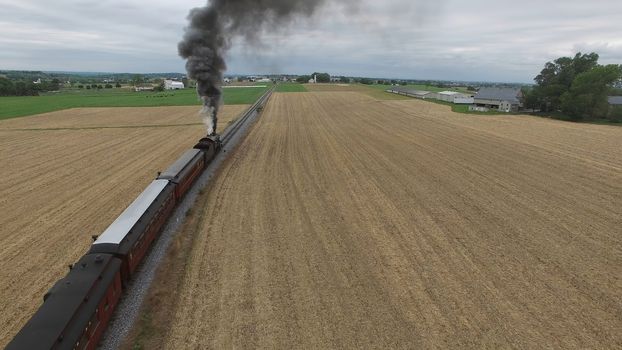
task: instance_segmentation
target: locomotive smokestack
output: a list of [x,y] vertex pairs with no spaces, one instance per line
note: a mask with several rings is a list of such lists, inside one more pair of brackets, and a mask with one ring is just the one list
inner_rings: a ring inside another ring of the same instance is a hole
[[311,16],[325,0],[209,0],[205,7],[192,9],[188,15],[189,25],[185,31],[184,39],[179,43],[179,55],[187,60],[186,67],[189,78],[197,80],[197,92],[203,103],[203,107],[200,113],[206,123],[208,135],[215,134],[217,126],[217,117],[222,95],[221,86],[226,67],[225,56],[231,45],[232,38],[241,37],[247,42],[252,44],[258,42],[260,33],[287,24],[297,16]]

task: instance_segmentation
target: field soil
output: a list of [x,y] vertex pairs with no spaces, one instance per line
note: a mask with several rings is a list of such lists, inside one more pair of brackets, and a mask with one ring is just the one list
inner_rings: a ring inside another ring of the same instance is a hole
[[183,270],[171,272],[177,289],[159,301],[150,315],[166,312],[164,333],[150,336],[167,349],[253,348],[284,349],[434,348],[609,349],[622,347],[622,234],[622,128],[568,123],[522,116],[471,116],[451,113],[449,107],[418,101],[380,101],[359,92],[275,94],[246,139],[226,162],[209,190],[198,202],[188,232],[196,235],[189,245]]
[[[197,107],[169,107],[165,108],[124,108],[78,109],[10,120],[0,122],[0,250],[0,348],[4,347],[41,304],[44,293],[67,272],[67,265],[73,263],[89,249],[92,235],[100,234],[142,191],[157,175],[158,171],[164,170],[196,142],[206,132],[197,114]],[[221,128],[244,110],[246,106],[225,106],[221,113]]]
[[[89,128],[93,129],[104,128],[158,127],[181,126],[201,126],[202,122],[198,115],[199,107],[195,106],[180,106],[176,107],[115,107],[93,108],[79,108],[41,114],[25,118],[18,118],[0,121],[0,130],[17,130],[82,129]],[[235,117],[248,108],[248,105],[229,105],[225,107],[219,128],[224,128],[234,115]]]

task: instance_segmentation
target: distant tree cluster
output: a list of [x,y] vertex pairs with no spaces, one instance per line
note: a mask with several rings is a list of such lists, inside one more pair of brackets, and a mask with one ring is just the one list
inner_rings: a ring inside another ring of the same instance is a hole
[[165,84],[163,80],[162,82],[161,82],[153,88],[155,92],[161,92],[165,91]]
[[350,83],[351,79],[345,76],[339,76],[337,80],[337,82],[342,83]]
[[532,89],[524,91],[524,103],[527,108],[539,109],[544,112],[561,112],[576,121],[587,119],[602,118],[615,119],[619,111],[608,105],[607,96],[620,93],[616,88],[622,81],[622,65],[598,65],[599,56],[595,53],[586,54],[578,53],[573,57],[561,57],[552,62],[547,62],[540,74],[535,78],[536,86]]
[[317,82],[320,83],[330,83],[331,79],[331,78],[330,74],[326,73],[320,73],[316,72],[311,75],[317,77]]
[[314,72],[313,74],[309,75],[305,75],[299,76],[296,80],[296,82],[301,83],[308,83],[314,76],[317,78],[317,82],[320,83],[328,83],[332,80],[330,74],[326,73],[322,73]]
[[59,79],[46,80],[35,83],[35,82],[28,80],[13,80],[3,76],[0,76],[0,96],[37,96],[40,92],[51,91],[56,91],[60,89],[60,83]]
[[296,82],[301,83],[308,83],[311,78],[311,76],[307,75],[303,75],[296,78]]

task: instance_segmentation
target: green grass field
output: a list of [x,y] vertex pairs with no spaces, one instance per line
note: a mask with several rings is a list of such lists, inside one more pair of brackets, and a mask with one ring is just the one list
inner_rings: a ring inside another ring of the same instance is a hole
[[[125,89],[105,89],[100,91],[82,90],[75,90],[30,97],[0,97],[0,120],[62,110],[71,108],[90,107],[147,107],[172,106],[201,105],[194,89],[159,92],[136,92]],[[247,88],[223,88],[223,95],[224,103],[229,105],[242,104],[253,104],[268,88],[251,87]]]
[[304,85],[297,83],[279,83],[276,88],[275,92],[306,92],[307,90]]

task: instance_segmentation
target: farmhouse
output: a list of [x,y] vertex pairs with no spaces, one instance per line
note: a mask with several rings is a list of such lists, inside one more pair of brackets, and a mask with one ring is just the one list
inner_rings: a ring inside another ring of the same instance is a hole
[[479,111],[497,110],[507,112],[517,112],[522,106],[522,93],[520,89],[516,88],[500,88],[493,87],[489,88],[481,88],[475,96],[473,104],[469,109]]
[[171,80],[165,80],[165,84],[164,88],[167,90],[173,90],[184,89],[185,87],[183,83],[184,82],[179,82]]

